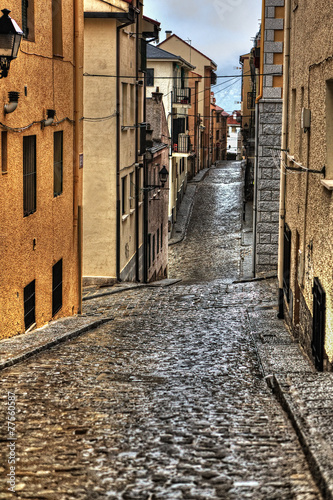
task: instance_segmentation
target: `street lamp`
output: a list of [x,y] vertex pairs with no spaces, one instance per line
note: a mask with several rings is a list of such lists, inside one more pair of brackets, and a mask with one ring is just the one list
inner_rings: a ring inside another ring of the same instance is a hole
[[155,189],[165,188],[164,187],[165,183],[167,182],[168,176],[169,174],[167,169],[166,166],[163,166],[158,175],[159,175],[160,185],[149,185],[143,188],[143,190],[148,191]]
[[1,11],[3,14],[0,18],[0,78],[4,78],[8,76],[9,66],[10,68],[10,62],[17,57],[18,52],[23,34],[23,32],[18,25],[14,19],[9,16],[10,10],[4,9]]
[[163,166],[163,167],[159,173],[159,178],[162,186],[163,188],[166,182],[167,182],[168,176],[169,174],[167,168],[166,170],[166,166]]

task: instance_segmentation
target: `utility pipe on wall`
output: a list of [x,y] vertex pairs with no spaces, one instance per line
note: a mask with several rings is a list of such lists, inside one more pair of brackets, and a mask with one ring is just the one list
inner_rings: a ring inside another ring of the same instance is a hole
[[73,195],[74,201],[73,211],[74,231],[74,236],[77,231],[78,272],[78,313],[81,314],[82,310],[82,217],[81,194],[82,185],[80,181],[80,154],[82,151],[83,123],[81,119],[83,115],[83,27],[81,24],[83,21],[83,0],[74,0],[74,51],[75,67],[74,71],[75,85],[74,112],[74,120],[75,122],[74,129],[74,191]]
[[288,122],[289,100],[289,78],[290,56],[290,20],[291,0],[285,0],[285,13],[284,36],[284,56],[283,79],[283,103],[282,126],[282,140],[281,142],[282,156],[280,172],[280,196],[279,219],[279,242],[278,269],[279,291],[279,310],[278,317],[282,320],[284,317],[284,310],[283,306],[284,302],[283,295],[283,276],[284,254],[284,235],[285,213],[286,172],[285,168],[283,155],[288,145]]

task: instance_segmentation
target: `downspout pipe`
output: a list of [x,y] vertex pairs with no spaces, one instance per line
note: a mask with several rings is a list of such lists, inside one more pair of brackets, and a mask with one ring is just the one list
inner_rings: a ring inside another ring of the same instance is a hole
[[83,23],[83,0],[74,0],[74,58],[75,62],[74,77],[75,84],[74,113],[74,171],[73,215],[74,235],[77,234],[77,250],[78,294],[78,313],[82,314],[82,223],[82,176],[80,170],[80,156],[83,146],[82,142],[83,134],[83,123],[81,119],[83,116]]
[[252,273],[254,278],[256,275],[256,264],[257,242],[257,221],[258,185],[259,157],[258,153],[259,143],[259,103],[263,96],[264,68],[264,64],[265,32],[265,8],[266,4],[265,0],[262,0],[261,28],[260,51],[261,56],[260,59],[259,91],[259,93],[255,102],[255,156],[254,179],[254,189],[253,212],[253,241],[252,264]]
[[[281,144],[282,154],[287,149],[288,143],[288,122],[289,100],[289,79],[290,57],[290,22],[291,0],[285,0],[285,15],[284,38],[284,57],[283,80],[283,103],[282,126],[282,139]],[[282,155],[280,173],[280,195],[279,218],[279,243],[278,266],[279,296],[279,307],[278,318],[283,320],[284,316],[283,278],[284,256],[284,235],[285,213],[286,173],[284,160]]]
[[[139,135],[139,89],[138,85],[139,75],[139,59],[140,41],[139,37],[140,35],[139,22],[140,8],[140,4],[139,0],[137,0],[136,5],[137,9],[135,14],[136,32],[136,74],[135,107],[135,176],[136,193],[135,200],[135,235],[136,257],[136,281],[139,282],[140,280],[140,272],[139,265],[140,267],[139,244],[139,201],[138,197],[139,193],[139,169],[138,165],[139,155]],[[140,131],[141,134],[141,128]]]

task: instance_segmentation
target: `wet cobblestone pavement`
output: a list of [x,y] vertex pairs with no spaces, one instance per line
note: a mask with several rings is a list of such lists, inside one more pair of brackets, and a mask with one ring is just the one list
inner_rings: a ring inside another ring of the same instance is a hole
[[[126,500],[211,499],[290,499],[309,500],[321,498],[312,479],[298,440],[288,419],[272,395],[262,377],[251,332],[251,321],[275,307],[276,285],[274,280],[259,283],[231,284],[240,275],[241,197],[241,171],[238,163],[229,163],[211,171],[198,189],[186,240],[171,249],[170,277],[184,279],[181,283],[166,288],[141,288],[90,300],[85,305],[86,317],[115,317],[112,321],[87,334],[1,372],[1,429],[0,498],[68,500],[73,499],[122,499]],[[16,494],[7,491],[8,458],[7,399],[8,391],[16,393]]]

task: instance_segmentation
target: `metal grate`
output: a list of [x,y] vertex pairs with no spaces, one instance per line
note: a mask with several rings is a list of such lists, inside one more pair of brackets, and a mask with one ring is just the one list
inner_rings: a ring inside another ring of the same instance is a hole
[[35,323],[35,280],[32,281],[32,282],[27,285],[24,289],[24,316],[25,330],[26,330]]
[[52,291],[52,317],[62,308],[62,281],[63,263],[62,259],[56,263],[53,267]]
[[313,332],[312,343],[311,345],[316,367],[319,371],[323,371],[324,352],[325,332],[325,323],[326,301],[326,294],[318,278],[314,278],[313,295]]

